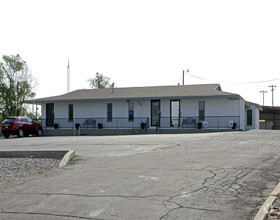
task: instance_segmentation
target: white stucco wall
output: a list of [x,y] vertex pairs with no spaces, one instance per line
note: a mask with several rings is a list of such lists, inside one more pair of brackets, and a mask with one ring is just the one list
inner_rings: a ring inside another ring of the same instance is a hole
[[191,117],[198,116],[198,101],[200,100],[192,99],[188,99],[190,100],[184,99],[182,101],[181,99],[180,106],[181,116],[186,116]]
[[239,104],[239,100],[233,100],[221,98],[219,99],[213,99],[205,100],[205,103],[206,107],[205,112],[206,116],[239,116],[239,109],[240,105]]
[[[113,101],[111,102],[91,102],[69,103],[54,103],[54,110],[55,118],[68,118],[68,105],[73,103],[73,110],[74,118],[90,118],[94,117],[99,118],[107,118],[107,104],[112,102],[113,113],[113,117],[128,117],[128,101]],[[150,101],[133,101],[134,105],[134,117],[147,117],[147,115],[150,115]],[[45,103],[42,107],[42,114],[45,119],[46,113],[46,107]]]
[[54,114],[55,118],[68,118],[68,104],[62,103],[55,103],[54,106]]
[[[111,102],[91,102],[69,103],[54,103],[54,110],[55,118],[68,118],[68,104],[73,104],[74,114],[74,118],[102,117],[107,118],[107,103],[112,103],[113,109],[113,117],[128,117],[128,101],[113,101]],[[205,116],[238,116],[242,113],[241,106],[244,106],[244,100],[234,100],[224,99],[218,98],[220,99],[207,99],[203,100],[193,99],[188,100],[186,99],[180,100],[181,116],[189,116],[198,117],[198,101],[205,101]],[[138,101],[133,101],[134,105],[134,111],[135,117],[150,117],[151,105],[151,101],[149,100]],[[170,100],[160,100],[161,116],[163,117],[170,117]],[[42,115],[44,119],[46,115],[46,104],[42,104]]]
[[[198,105],[199,101],[205,101],[205,117],[216,116],[229,116],[236,117],[240,117],[240,121],[236,121],[241,130],[252,129],[259,129],[259,110],[256,108],[253,109],[253,126],[247,128],[247,114],[244,100],[233,100],[225,98],[213,98],[211,99],[184,99],[180,100],[180,104],[181,118],[186,117],[198,117]],[[107,102],[90,102],[68,103],[54,103],[54,110],[55,118],[61,118],[68,119],[68,104],[73,104],[73,110],[74,118],[79,118],[83,119],[90,118],[107,118],[107,103],[112,103],[113,111],[113,118],[118,117],[128,118],[128,101],[109,101]],[[134,117],[148,117],[151,121],[151,100],[143,100],[141,101],[133,101],[134,105]],[[161,117],[170,117],[170,100],[161,100],[160,105]],[[42,114],[43,118],[46,118],[46,104],[42,104]],[[225,124],[229,121],[233,119],[226,118],[227,121],[221,122]]]
[[135,117],[150,117],[151,112],[150,114],[151,109],[150,100],[146,100],[142,101],[137,101],[139,102],[134,101],[134,107],[135,113]]
[[[246,130],[257,129],[258,131],[259,127],[259,109],[255,106],[250,106],[252,107],[246,108],[245,113],[245,120]],[[252,110],[252,124],[251,126],[247,125],[247,110],[249,110],[247,109]]]
[[247,118],[246,120],[247,116],[245,104],[245,102],[242,98],[239,102],[240,106],[239,110],[240,112],[240,129],[244,131],[245,129],[246,131]]
[[224,98],[219,98],[215,99],[199,99],[181,100],[181,116],[189,116],[191,117],[198,116],[198,105],[199,101],[205,101],[205,116],[239,116],[240,101],[238,100],[232,100]]
[[170,100],[161,100],[160,105],[161,117],[170,117]]
[[42,104],[41,107],[41,111],[42,119],[46,119],[46,104]]
[[259,118],[260,112],[258,108],[255,108],[254,111],[253,119],[254,129],[257,129],[258,131],[259,127]]

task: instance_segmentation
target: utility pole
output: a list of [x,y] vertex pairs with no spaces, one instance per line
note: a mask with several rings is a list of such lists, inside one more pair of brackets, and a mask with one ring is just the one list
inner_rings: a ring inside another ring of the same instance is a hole
[[184,69],[183,71],[182,84],[183,86],[184,84]]
[[264,105],[264,94],[268,92],[263,90],[259,92],[263,94],[263,107]]
[[273,93],[275,89],[274,88],[278,87],[276,85],[272,85],[267,87],[271,87],[272,95],[272,108],[274,105],[274,93]]
[[[184,85],[184,80],[185,70],[183,70],[182,85]],[[188,68],[187,70],[187,74],[189,72]]]
[[67,73],[67,93],[71,92],[70,91],[70,72],[69,59],[68,60]]

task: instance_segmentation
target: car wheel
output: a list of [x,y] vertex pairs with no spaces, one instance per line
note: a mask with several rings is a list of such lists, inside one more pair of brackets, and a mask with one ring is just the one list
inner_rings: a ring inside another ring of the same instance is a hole
[[9,138],[10,136],[10,134],[9,133],[5,133],[3,134],[5,138]]
[[29,137],[29,134],[26,132],[24,132],[24,137]]
[[18,132],[18,136],[19,138],[25,136],[24,133],[23,129],[21,128],[19,128]]
[[38,128],[36,135],[38,136],[42,136],[43,132],[41,128]]

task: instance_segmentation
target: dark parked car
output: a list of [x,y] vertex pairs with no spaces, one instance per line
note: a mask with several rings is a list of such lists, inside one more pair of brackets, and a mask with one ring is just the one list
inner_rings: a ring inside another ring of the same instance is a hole
[[23,137],[23,136],[27,137],[31,134],[35,134],[38,136],[42,136],[43,132],[42,128],[40,124],[35,122],[29,118],[24,116],[20,116],[18,117],[10,117],[4,120],[1,124],[1,131],[5,138],[9,138],[10,135],[18,135],[18,137]]

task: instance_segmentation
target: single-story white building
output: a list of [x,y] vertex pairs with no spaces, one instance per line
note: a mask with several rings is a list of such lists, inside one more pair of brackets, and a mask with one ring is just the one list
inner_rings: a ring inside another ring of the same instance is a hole
[[41,105],[42,113],[42,124],[45,129],[56,127],[68,129],[75,127],[75,124],[79,124],[81,129],[97,128],[102,126],[103,129],[115,129],[130,128],[139,129],[142,123],[148,129],[160,128],[161,129],[196,129],[202,125],[202,129],[228,129],[235,128],[239,130],[259,129],[259,113],[261,106],[257,104],[245,101],[240,95],[232,93],[224,92],[219,84],[205,84],[201,85],[190,85],[143,87],[120,88],[110,89],[83,89],[57,96],[37,99],[28,101],[27,103]]

